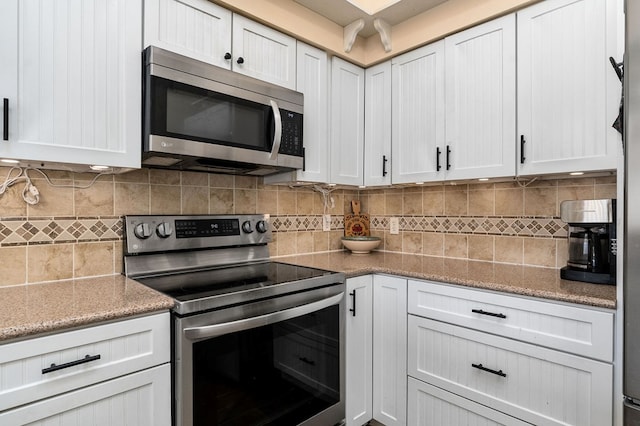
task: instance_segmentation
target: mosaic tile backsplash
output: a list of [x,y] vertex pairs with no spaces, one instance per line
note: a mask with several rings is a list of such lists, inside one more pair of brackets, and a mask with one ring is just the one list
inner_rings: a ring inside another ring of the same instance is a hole
[[[22,200],[23,183],[17,183],[0,196],[0,286],[119,273],[122,269],[122,216],[126,214],[191,214],[270,213],[274,238],[269,248],[273,256],[318,252],[343,249],[340,240],[344,230],[344,213],[349,212],[351,199],[360,199],[363,211],[370,213],[372,234],[383,237],[382,250],[552,267],[562,267],[566,261],[566,225],[559,220],[559,202],[567,199],[616,198],[616,177],[536,181],[525,188],[514,182],[487,184],[444,185],[365,190],[338,189],[330,193],[334,205],[325,209],[322,196],[311,189],[263,185],[260,178],[187,172],[142,169],[119,175],[105,175],[92,182],[96,175],[49,171],[50,185],[38,171],[28,172],[41,197],[39,204],[29,205]],[[400,233],[392,236],[388,231],[390,217],[399,217]],[[332,214],[331,231],[322,232],[322,213]],[[9,168],[0,168],[0,178],[9,174]]]

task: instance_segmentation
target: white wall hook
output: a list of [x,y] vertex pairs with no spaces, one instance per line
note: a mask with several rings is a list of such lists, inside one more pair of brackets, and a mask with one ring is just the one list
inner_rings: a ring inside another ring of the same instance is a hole
[[384,47],[385,52],[389,52],[392,50],[391,39],[391,26],[385,21],[379,18],[375,18],[373,23],[375,28],[380,35],[381,41]]
[[357,34],[361,31],[365,24],[364,19],[361,18],[344,27],[343,35],[344,41],[344,52],[350,52],[355,41]]

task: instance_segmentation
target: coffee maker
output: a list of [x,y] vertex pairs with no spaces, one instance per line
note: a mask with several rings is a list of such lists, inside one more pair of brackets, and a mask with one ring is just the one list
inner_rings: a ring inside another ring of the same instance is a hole
[[563,201],[560,206],[561,220],[569,225],[568,234],[568,257],[567,266],[561,269],[561,278],[569,280],[580,281],[601,284],[616,284],[616,254],[617,250],[616,231],[616,199],[599,199],[597,200],[575,200]]

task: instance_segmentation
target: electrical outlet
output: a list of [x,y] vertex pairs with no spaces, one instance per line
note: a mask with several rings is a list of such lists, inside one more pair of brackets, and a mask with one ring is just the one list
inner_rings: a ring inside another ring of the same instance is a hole
[[399,218],[397,217],[391,217],[390,220],[390,234],[399,234]]
[[331,215],[329,214],[324,214],[323,217],[323,224],[322,222],[323,231],[330,231],[331,229]]

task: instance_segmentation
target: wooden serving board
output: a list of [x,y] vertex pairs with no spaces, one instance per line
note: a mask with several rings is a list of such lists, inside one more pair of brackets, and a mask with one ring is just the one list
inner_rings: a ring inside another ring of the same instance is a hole
[[353,212],[352,214],[345,214],[344,224],[345,230],[345,236],[370,236],[370,219],[368,214],[360,213],[360,201],[354,199],[351,203]]

